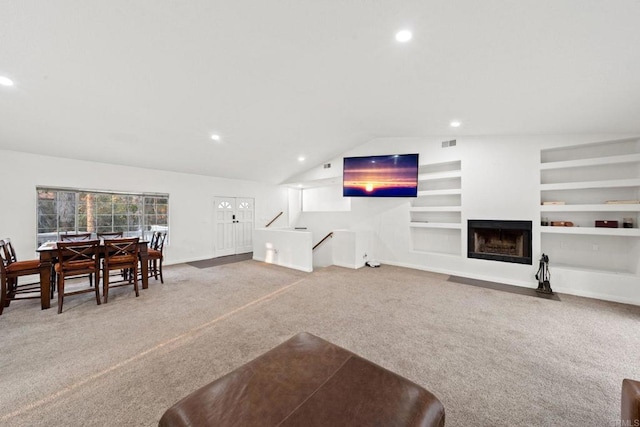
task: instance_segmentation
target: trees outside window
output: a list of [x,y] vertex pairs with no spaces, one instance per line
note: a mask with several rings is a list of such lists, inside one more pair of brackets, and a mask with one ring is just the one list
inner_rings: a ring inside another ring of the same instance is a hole
[[38,246],[47,241],[58,241],[61,234],[89,232],[95,233],[114,232],[123,232],[124,236],[139,237],[143,239],[149,239],[154,231],[168,231],[168,211],[169,195],[93,192],[80,190],[37,188],[37,242]]

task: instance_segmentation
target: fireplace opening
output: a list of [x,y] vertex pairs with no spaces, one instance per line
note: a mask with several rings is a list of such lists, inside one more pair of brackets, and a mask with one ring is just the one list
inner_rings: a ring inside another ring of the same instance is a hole
[[496,220],[468,220],[468,257],[473,258],[532,265],[532,221]]

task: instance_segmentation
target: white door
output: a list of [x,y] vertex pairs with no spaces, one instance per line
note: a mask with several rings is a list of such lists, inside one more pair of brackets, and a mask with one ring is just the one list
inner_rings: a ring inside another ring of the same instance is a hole
[[254,200],[250,198],[216,197],[214,200],[214,215],[215,221],[214,226],[215,234],[214,238],[215,244],[215,257],[252,252],[252,236],[254,225]]

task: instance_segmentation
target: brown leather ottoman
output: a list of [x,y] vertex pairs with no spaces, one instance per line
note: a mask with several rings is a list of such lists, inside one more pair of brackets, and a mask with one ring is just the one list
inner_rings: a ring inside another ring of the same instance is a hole
[[443,405],[433,394],[416,384],[353,353],[308,333],[301,333],[235,370],[185,397],[166,411],[159,422],[159,426],[386,426],[444,426],[445,416]]
[[629,379],[624,379],[622,383],[621,402],[621,426],[640,426],[640,382]]

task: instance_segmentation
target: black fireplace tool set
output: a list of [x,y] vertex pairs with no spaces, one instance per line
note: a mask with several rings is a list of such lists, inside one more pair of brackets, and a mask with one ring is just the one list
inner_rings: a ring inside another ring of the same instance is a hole
[[550,283],[550,274],[548,265],[549,263],[549,258],[546,254],[542,254],[539,264],[539,269],[535,276],[538,281],[538,287],[536,290],[536,292],[544,294],[553,294]]

